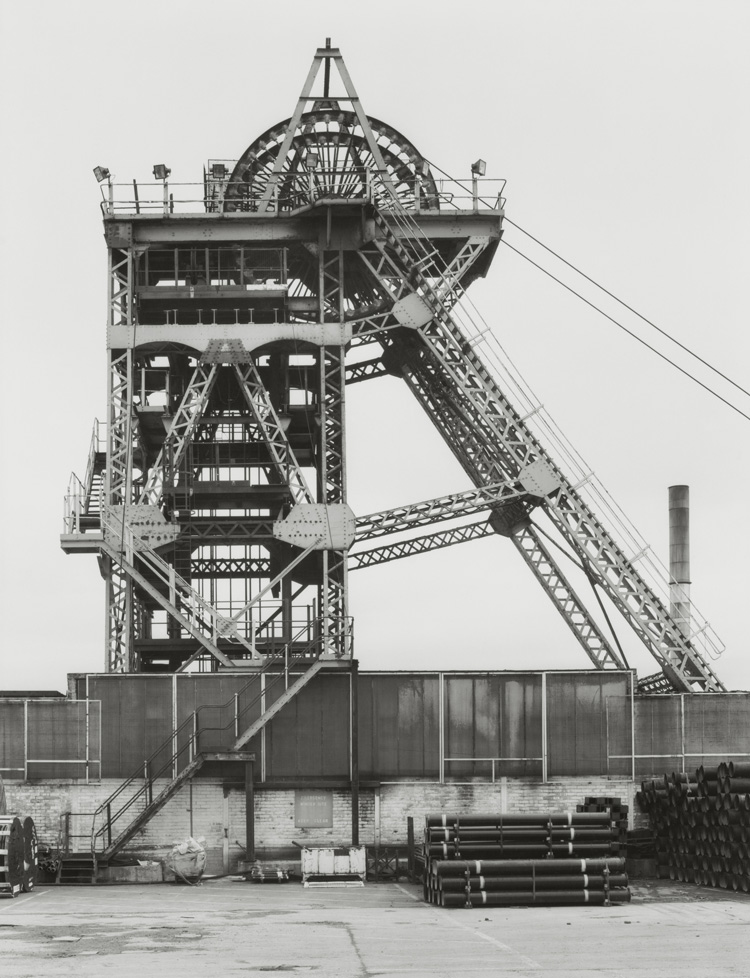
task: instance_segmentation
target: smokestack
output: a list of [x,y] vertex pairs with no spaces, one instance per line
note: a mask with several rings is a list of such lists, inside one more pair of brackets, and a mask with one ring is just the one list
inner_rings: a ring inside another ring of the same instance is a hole
[[669,561],[670,583],[670,613],[685,637],[690,636],[690,566],[689,543],[689,487],[683,485],[669,486]]

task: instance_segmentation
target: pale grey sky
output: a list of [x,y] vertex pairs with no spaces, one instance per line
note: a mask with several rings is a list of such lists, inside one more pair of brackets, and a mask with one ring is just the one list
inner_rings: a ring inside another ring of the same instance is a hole
[[[199,181],[206,158],[235,158],[267,127],[291,114],[315,49],[328,36],[340,48],[367,112],[398,128],[435,164],[460,177],[478,156],[488,161],[488,175],[507,178],[507,214],[740,383],[750,386],[747,289],[750,149],[747,124],[749,15],[746,2],[672,0],[434,3],[287,2],[275,5],[131,0],[126,6],[84,2],[6,3],[2,5],[3,132],[1,429],[3,688],[63,688],[66,672],[103,669],[104,593],[94,557],[64,555],[59,548],[63,497],[71,469],[83,473],[93,417],[106,415],[105,319],[106,261],[93,165],[107,165],[119,180],[151,180],[151,165],[165,161],[176,181]],[[667,485],[691,485],[693,597],[728,648],[714,668],[729,688],[750,688],[750,645],[743,608],[750,592],[748,493],[750,425],[501,246],[487,279],[472,289],[474,303],[546,407],[663,561],[667,560]],[[351,575],[356,652],[363,668],[586,668],[588,661],[508,543],[494,538]],[[359,514],[464,488],[467,480],[399,381],[388,379],[352,388],[348,416],[350,504]],[[671,355],[678,353],[610,301],[603,307]],[[750,402],[701,370],[700,376],[750,414]],[[656,671],[647,653],[632,652],[640,674]],[[508,227],[507,241],[537,255],[517,232]]]

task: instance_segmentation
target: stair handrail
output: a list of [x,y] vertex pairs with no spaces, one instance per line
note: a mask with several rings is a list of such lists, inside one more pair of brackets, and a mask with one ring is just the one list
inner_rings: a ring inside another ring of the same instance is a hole
[[71,472],[69,479],[67,492],[64,498],[63,524],[65,533],[72,534],[79,532],[80,518],[86,507],[86,491],[82,482],[75,472]]
[[87,514],[90,506],[93,483],[94,476],[96,472],[96,455],[102,453],[102,443],[100,435],[100,422],[95,417],[94,421],[90,443],[86,469],[83,483],[86,495],[86,504],[85,506]]
[[[168,591],[174,591],[179,597],[183,613],[201,632],[208,632],[214,641],[218,638],[224,620],[216,610],[192,585],[177,574],[172,566],[136,535],[125,519],[121,521],[104,507],[101,514],[102,527],[109,535],[114,549],[133,562],[136,554]],[[249,649],[249,644],[238,635],[238,640]]]
[[[289,650],[305,631],[325,620],[321,618],[305,624],[286,644],[283,653],[267,657],[262,667],[224,704],[203,704],[195,710],[151,753],[131,776],[121,783],[115,791],[98,806],[92,817],[91,844],[92,854],[96,857],[98,840],[107,833],[109,840],[104,849],[112,842],[112,826],[144,796],[151,793],[154,781],[159,779],[166,770],[173,771],[176,763],[183,753],[188,749],[191,764],[199,752],[199,740],[201,732],[198,715],[204,710],[213,709],[223,710],[238,702],[238,698],[259,678],[270,673],[273,666],[284,664],[284,669],[278,671],[270,684],[261,684],[259,691],[228,724],[218,728],[206,727],[205,731],[226,729],[249,711],[284,676],[288,682],[289,665]],[[296,660],[304,660],[309,669],[321,656],[324,648],[324,634],[315,628],[315,633],[303,650],[292,656],[292,667]],[[191,732],[186,742],[176,749],[154,774],[151,770],[151,764],[160,753],[172,745],[191,726]],[[123,792],[142,777],[144,783],[116,812],[112,812],[112,804],[121,796]],[[106,821],[97,829],[97,819],[106,811]],[[311,649],[318,649],[313,658],[306,657]],[[351,619],[347,619],[345,627],[350,634],[351,628]]]

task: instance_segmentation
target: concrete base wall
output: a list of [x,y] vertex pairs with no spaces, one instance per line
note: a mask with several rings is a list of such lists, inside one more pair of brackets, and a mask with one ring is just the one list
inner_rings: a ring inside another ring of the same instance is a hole
[[[627,779],[567,778],[544,783],[507,779],[495,783],[443,784],[420,782],[395,782],[360,790],[359,843],[365,845],[406,845],[408,816],[414,817],[416,839],[420,839],[426,813],[456,814],[574,811],[587,795],[619,797],[629,808],[629,828],[645,827],[644,816],[635,811],[634,798],[638,785]],[[245,791],[210,779],[199,779],[181,789],[126,848],[127,853],[140,854],[147,859],[164,858],[175,844],[190,836],[205,839],[208,873],[233,872],[245,854]],[[62,823],[68,822],[71,851],[89,851],[92,813],[119,785],[118,780],[85,784],[78,782],[6,782],[8,811],[23,816],[32,815],[41,842],[57,847]],[[349,790],[331,788],[333,819],[331,828],[303,828],[295,825],[295,789],[257,786],[256,790],[255,833],[258,855],[275,859],[274,850],[288,850],[295,843],[310,846],[348,845],[352,840],[351,799]],[[154,795],[161,789],[155,784]]]

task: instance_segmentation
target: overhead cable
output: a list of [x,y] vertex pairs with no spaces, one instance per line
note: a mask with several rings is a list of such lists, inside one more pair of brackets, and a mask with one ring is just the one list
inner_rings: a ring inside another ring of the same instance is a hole
[[[503,219],[594,285],[697,360],[745,395],[750,396],[750,392],[679,341],[608,290],[512,220],[505,215]],[[750,420],[750,416],[734,405],[708,386],[635,334],[544,268],[502,238],[501,241],[555,281],[607,318],[664,360],[712,394],[747,420]],[[471,189],[452,177],[438,166],[430,161],[430,166],[471,194]],[[491,203],[483,201],[489,208],[494,207]]]
[[672,366],[747,420],[750,421],[750,415],[746,413],[671,359],[603,310],[521,251],[510,244],[503,237],[502,243],[592,308]]
[[745,395],[750,396],[750,392],[692,350],[668,332],[656,324],[588,275],[508,217],[504,216],[504,220],[536,243],[556,258],[572,269],[603,292],[683,350]]

